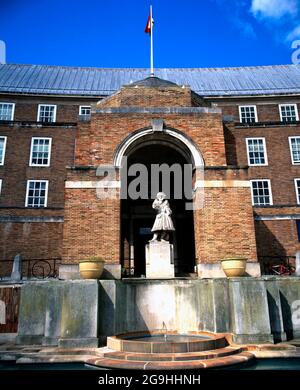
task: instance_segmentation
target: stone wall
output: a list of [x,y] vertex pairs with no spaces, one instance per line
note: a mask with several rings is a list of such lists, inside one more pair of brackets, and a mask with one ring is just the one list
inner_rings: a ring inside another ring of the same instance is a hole
[[21,289],[20,315],[18,333],[18,342],[31,344],[40,343],[64,346],[94,346],[105,343],[107,336],[125,332],[162,329],[164,322],[168,329],[184,333],[191,331],[204,331],[220,333],[232,333],[234,341],[238,343],[265,343],[300,337],[300,278],[272,278],[243,278],[196,280],[124,280],[78,281],[32,282],[24,284]]

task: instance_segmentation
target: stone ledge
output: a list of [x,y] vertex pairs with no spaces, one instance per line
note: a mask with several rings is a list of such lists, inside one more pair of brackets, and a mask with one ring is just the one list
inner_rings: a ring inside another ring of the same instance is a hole
[[[79,269],[79,264],[61,264],[59,267],[59,279],[64,280],[81,280]],[[105,264],[103,273],[101,279],[121,279],[121,265],[119,264]]]
[[238,334],[236,335],[234,334],[232,339],[234,343],[240,344],[257,343],[268,343],[268,342],[273,344],[274,342],[273,336],[269,334]]
[[91,337],[93,338],[71,338],[73,339],[62,338],[58,340],[58,347],[61,348],[98,348],[99,344],[99,339],[95,337]]
[[221,114],[221,109],[217,108],[199,107],[167,107],[169,108],[155,107],[144,108],[136,107],[125,107],[123,108],[107,108],[97,109],[93,111],[93,113],[100,114],[130,114],[134,113],[149,114],[204,114],[202,113],[209,114]]
[[[198,277],[202,279],[211,278],[226,278],[226,276],[222,268],[222,267],[221,263],[201,263],[196,266],[197,268]],[[247,262],[246,269],[246,275],[253,277],[259,277],[261,276],[261,272],[260,265],[258,262]]]
[[0,216],[0,223],[7,223],[11,222],[18,223],[63,223],[64,221],[64,217],[62,216]]

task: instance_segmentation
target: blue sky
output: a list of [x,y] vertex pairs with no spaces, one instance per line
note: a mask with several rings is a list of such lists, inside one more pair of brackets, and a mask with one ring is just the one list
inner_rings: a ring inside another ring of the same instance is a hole
[[144,32],[149,10],[149,4],[153,3],[154,29],[154,67],[211,67],[286,64],[291,63],[292,48],[291,43],[296,39],[300,39],[300,0],[152,0],[71,0],[0,0],[0,39],[6,43],[7,63],[24,63],[81,66],[112,67],[149,67],[149,38]]

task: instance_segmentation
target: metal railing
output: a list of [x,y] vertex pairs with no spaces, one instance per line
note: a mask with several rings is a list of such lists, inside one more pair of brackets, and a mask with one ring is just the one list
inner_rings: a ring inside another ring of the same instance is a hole
[[[61,262],[61,258],[57,257],[58,258],[40,258],[22,259],[22,277],[25,279],[39,279],[58,278],[58,267]],[[0,260],[0,280],[7,280],[10,276],[12,271],[13,265],[14,260]]]

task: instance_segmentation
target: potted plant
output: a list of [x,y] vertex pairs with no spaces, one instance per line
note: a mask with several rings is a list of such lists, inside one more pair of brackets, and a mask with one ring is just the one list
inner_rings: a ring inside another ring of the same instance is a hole
[[229,257],[222,259],[221,260],[222,267],[224,272],[227,277],[239,277],[245,275],[246,268],[247,258],[239,256],[234,256],[236,257]]
[[101,258],[99,257],[93,256],[82,260],[79,263],[79,267],[80,275],[82,279],[100,279],[102,275],[104,268],[105,261]]

